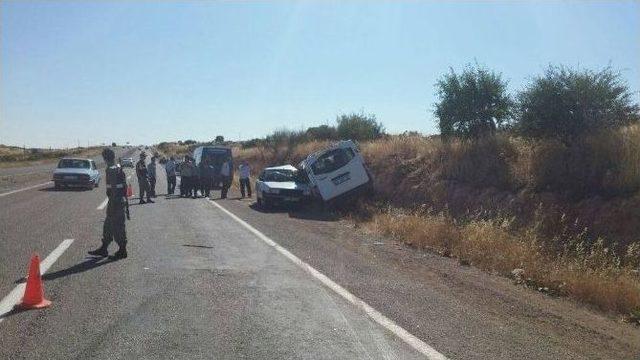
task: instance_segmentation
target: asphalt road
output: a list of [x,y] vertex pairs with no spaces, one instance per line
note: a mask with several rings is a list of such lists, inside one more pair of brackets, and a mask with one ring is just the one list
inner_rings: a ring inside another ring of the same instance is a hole
[[92,191],[58,191],[45,187],[0,196],[0,300],[13,290],[25,274],[31,253],[38,252],[43,259],[66,239],[74,240],[44,275],[46,296],[54,303],[49,309],[0,314],[0,359],[236,359],[243,358],[256,359],[406,359],[444,356],[454,359],[638,359],[640,352],[640,329],[560,299],[555,299],[512,285],[508,280],[458,265],[455,261],[404,247],[385,239],[365,234],[347,222],[322,213],[307,210],[263,212],[254,209],[252,200],[232,198],[225,200],[166,198],[164,177],[160,178],[157,188],[159,195],[155,204],[131,205],[132,220],[127,223],[130,258],[121,261],[93,260],[85,252],[99,245],[104,210],[98,209],[105,199],[104,186]]
[[[47,161],[43,163],[37,163],[31,166],[19,167],[12,167],[0,168],[0,193],[7,192],[25,187],[43,184],[51,180],[53,171],[57,165],[57,161]],[[136,150],[135,148],[128,148],[118,147],[114,148],[117,157],[123,157],[131,156]],[[97,166],[102,167],[104,164],[101,156],[90,157],[95,161]]]

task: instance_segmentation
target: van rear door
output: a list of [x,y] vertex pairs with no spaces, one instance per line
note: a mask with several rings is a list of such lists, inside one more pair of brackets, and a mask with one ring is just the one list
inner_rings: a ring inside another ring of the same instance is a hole
[[316,186],[323,200],[327,201],[361,186],[369,182],[369,177],[363,163],[361,155],[355,151],[353,147],[347,146],[330,149],[321,154],[310,164],[310,169]]

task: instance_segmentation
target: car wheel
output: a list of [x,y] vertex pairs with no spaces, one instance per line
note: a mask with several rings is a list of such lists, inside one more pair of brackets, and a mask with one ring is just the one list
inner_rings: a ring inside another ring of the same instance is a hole
[[96,182],[95,180],[94,187],[97,188],[99,187],[99,180],[97,180]]
[[62,186],[59,182],[54,182],[54,188],[57,190],[61,190]]

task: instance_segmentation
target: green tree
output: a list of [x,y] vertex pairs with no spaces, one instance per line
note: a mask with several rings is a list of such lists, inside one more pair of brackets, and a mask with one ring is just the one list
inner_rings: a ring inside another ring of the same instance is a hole
[[367,114],[360,112],[361,113],[342,114],[336,118],[337,126],[336,130],[339,138],[356,140],[360,141],[376,139],[384,135],[384,127],[382,123],[378,122],[374,114]]
[[337,131],[335,127],[327,125],[321,125],[316,127],[311,127],[306,130],[306,133],[309,139],[316,140],[332,140],[337,138]]
[[214,140],[215,143],[219,144],[224,142],[225,140],[224,141],[224,136],[221,135],[217,135]]
[[544,74],[535,78],[525,90],[519,93],[515,127],[523,135],[533,137],[556,137],[568,144],[584,133],[621,126],[638,120],[639,106],[632,102],[632,96],[627,85],[618,73],[607,67],[600,71],[579,70],[558,66],[550,66]]
[[444,137],[453,136],[459,136],[469,138],[474,138],[493,133],[501,126],[505,125],[510,118],[513,102],[507,92],[507,82],[502,79],[501,75],[476,64],[475,66],[468,65],[460,75],[452,69],[439,80],[436,85],[439,102],[435,104],[435,114],[439,121],[440,132]]

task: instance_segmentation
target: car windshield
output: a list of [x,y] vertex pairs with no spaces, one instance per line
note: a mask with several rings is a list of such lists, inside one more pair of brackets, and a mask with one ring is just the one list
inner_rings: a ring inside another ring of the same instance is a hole
[[287,182],[296,181],[295,172],[291,170],[265,170],[262,177],[263,181],[276,182]]
[[72,168],[85,169],[89,169],[90,167],[90,163],[88,160],[66,159],[61,159],[58,165],[58,168]]
[[311,166],[314,174],[319,175],[329,173],[334,171],[344,166],[355,156],[353,150],[349,148],[339,148],[327,152],[319,157]]

